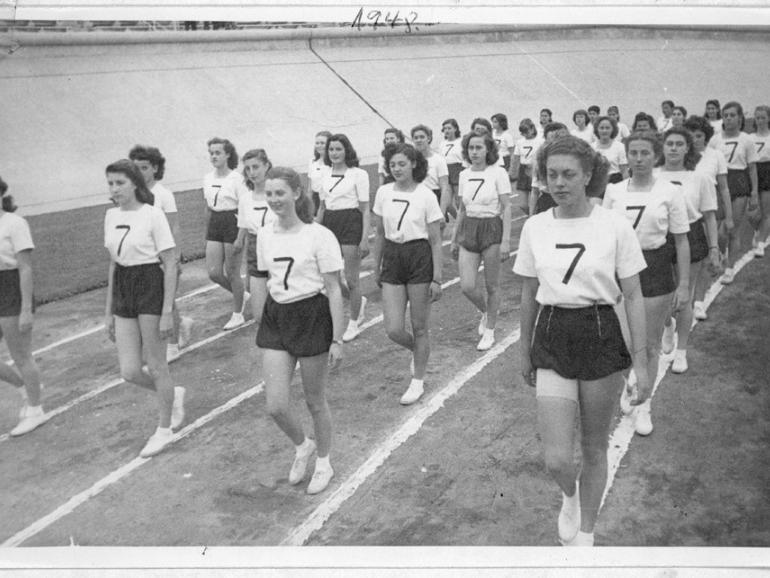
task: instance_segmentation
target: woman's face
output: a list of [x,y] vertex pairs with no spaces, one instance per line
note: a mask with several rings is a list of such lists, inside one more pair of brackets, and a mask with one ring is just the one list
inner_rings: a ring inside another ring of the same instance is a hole
[[591,122],[592,122],[598,117],[598,113],[594,111],[588,111],[588,114]]
[[500,131],[501,129],[499,121],[495,118],[492,118],[491,120],[491,124],[494,131]]
[[706,140],[706,136],[704,132],[700,130],[696,130],[691,132],[693,139],[693,146],[694,150],[700,152],[704,150],[707,143]]
[[345,148],[341,141],[333,141],[328,142],[328,155],[330,160],[333,165],[345,164],[345,159],[346,153]]
[[683,126],[685,119],[683,112],[679,109],[674,109],[671,116],[672,122],[672,126],[679,127]]
[[545,126],[547,124],[551,122],[551,115],[544,111],[540,113],[539,117],[541,126]]
[[225,152],[223,144],[216,143],[209,146],[209,150],[210,160],[211,164],[217,169],[222,168],[227,166],[227,160],[229,155]]
[[587,120],[586,119],[585,115],[581,114],[577,114],[579,115],[575,115],[575,123],[578,127],[579,129],[583,129],[586,125]]
[[269,207],[277,216],[281,217],[290,216],[296,213],[295,204],[299,194],[292,191],[287,182],[282,179],[267,179],[265,183],[265,190],[266,200]]
[[315,139],[314,148],[315,152],[322,156],[324,155],[327,139],[327,137],[323,135],[317,135]]
[[664,116],[667,118],[671,116],[673,107],[668,103],[665,103],[661,105],[661,109]]
[[442,132],[444,136],[444,139],[448,141],[456,139],[456,132],[454,127],[451,123],[447,123],[442,126]]
[[396,134],[392,132],[389,132],[384,134],[384,140],[383,138],[384,145],[394,144],[398,144],[398,138]]
[[685,156],[688,151],[688,146],[685,137],[679,134],[670,134],[665,140],[663,146],[663,152],[666,164],[666,166],[683,166]]
[[740,130],[741,121],[741,117],[739,116],[738,111],[735,107],[731,107],[724,110],[722,114],[723,125],[726,131],[736,131]]
[[133,162],[141,174],[146,184],[152,183],[155,179],[155,173],[158,168],[151,164],[149,160],[134,160]]
[[647,131],[651,130],[650,124],[648,120],[644,119],[645,120],[641,120],[637,121],[634,130],[643,131]]
[[468,156],[472,164],[476,166],[486,165],[487,148],[485,144],[485,139],[480,136],[471,137],[468,143]]
[[716,120],[719,111],[718,107],[714,104],[710,103],[706,105],[706,111],[707,117],[711,120]]
[[125,173],[119,172],[107,172],[106,176],[111,200],[119,206],[123,206],[136,200],[136,187],[129,177]]
[[548,157],[546,163],[546,174],[548,189],[554,200],[560,206],[567,206],[582,202],[585,198],[585,189],[591,175],[584,172],[579,159],[569,154],[555,154]]
[[597,131],[600,139],[606,142],[607,141],[612,139],[612,134],[613,130],[612,123],[605,119],[600,122],[597,126]]
[[416,166],[416,163],[412,161],[403,153],[397,153],[390,158],[389,167],[391,174],[397,183],[407,183],[413,181],[413,171]]
[[412,135],[412,140],[414,145],[416,149],[423,153],[427,152],[430,147],[430,142],[427,134],[421,130],[417,130]]
[[262,184],[265,180],[266,173],[269,167],[258,158],[250,158],[244,161],[244,174],[248,180],[255,184]]
[[768,114],[765,110],[761,109],[755,111],[754,115],[754,119],[756,127],[763,130],[768,128],[768,124],[770,121]]
[[647,175],[651,173],[655,162],[655,152],[652,144],[646,140],[634,140],[629,143],[627,155],[629,164],[629,168],[633,170],[633,175]]
[[472,125],[472,132],[473,132],[478,135],[482,135],[489,132],[487,128],[487,127],[480,123],[479,123]]

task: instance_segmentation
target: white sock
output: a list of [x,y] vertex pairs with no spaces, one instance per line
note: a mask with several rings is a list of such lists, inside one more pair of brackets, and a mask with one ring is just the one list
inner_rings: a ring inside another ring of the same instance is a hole
[[170,427],[164,428],[158,426],[155,433],[161,435],[168,436],[172,435],[172,430]]
[[415,386],[422,387],[424,384],[424,380],[420,379],[412,378],[410,385],[411,388],[411,386]]
[[587,533],[588,532],[579,531],[577,535],[576,536],[575,540],[586,541],[590,541],[592,544],[594,540],[594,536],[593,532]]
[[295,451],[298,453],[302,452],[306,450],[307,450],[311,443],[309,438],[305,436],[305,438],[301,444],[297,445],[295,445]]
[[494,338],[494,331],[496,331],[492,328],[486,328],[484,332],[484,337],[490,337]]
[[329,455],[322,457],[317,457],[316,462],[316,469],[327,470],[331,468]]

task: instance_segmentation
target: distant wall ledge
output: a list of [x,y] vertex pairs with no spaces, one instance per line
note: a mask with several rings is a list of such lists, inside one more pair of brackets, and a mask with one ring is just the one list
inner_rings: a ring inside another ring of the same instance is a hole
[[520,36],[539,38],[557,37],[562,38],[587,37],[599,33],[604,37],[616,35],[627,39],[630,34],[641,37],[662,36],[685,33],[689,36],[707,35],[712,38],[721,36],[730,37],[737,33],[762,38],[770,38],[770,27],[765,26],[729,25],[684,26],[618,25],[525,25],[419,24],[408,32],[404,26],[353,29],[349,27],[314,29],[256,30],[138,31],[45,32],[11,31],[5,35],[0,35],[0,45],[10,42],[17,46],[53,46],[197,43],[303,41],[311,40],[326,41],[330,44],[356,43],[360,39],[368,41],[389,41],[453,35],[474,35],[489,36],[491,40],[515,39]]

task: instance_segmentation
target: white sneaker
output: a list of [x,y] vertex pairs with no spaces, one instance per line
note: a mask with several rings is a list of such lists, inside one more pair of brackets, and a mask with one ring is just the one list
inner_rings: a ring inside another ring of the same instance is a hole
[[575,539],[580,527],[581,516],[579,492],[579,487],[576,482],[576,487],[575,494],[569,497],[562,493],[563,500],[558,519],[558,532],[559,538],[562,543],[570,542]]
[[178,331],[178,345],[179,349],[184,349],[189,344],[191,337],[192,327],[194,323],[193,319],[189,317],[181,317],[179,326]]
[[413,379],[410,383],[409,387],[399,400],[402,405],[409,405],[414,403],[422,397],[424,390],[424,385]]
[[651,420],[651,411],[650,402],[649,400],[638,406],[637,406],[635,414],[635,430],[638,435],[645,436],[650,435],[654,429]]
[[154,434],[149,439],[140,453],[140,457],[144,458],[148,458],[158,454],[173,441],[173,434],[170,428],[166,429],[157,428]]
[[562,545],[568,547],[594,547],[594,534],[593,533],[578,532],[573,540],[567,542],[563,542]]
[[720,280],[723,285],[728,285],[734,282],[735,273],[733,268],[726,268]]
[[333,467],[319,468],[317,464],[314,473],[306,490],[307,494],[312,495],[322,492],[328,485],[334,475]]
[[753,248],[754,256],[758,258],[763,258],[765,255],[765,244],[761,242],[760,241],[754,249]]
[[479,351],[487,351],[495,344],[494,329],[485,329],[476,349]]
[[180,386],[176,386],[174,389],[174,397],[173,401],[170,425],[171,429],[178,429],[183,422],[185,417],[184,400],[186,389]]
[[246,310],[247,304],[251,297],[251,295],[248,291],[244,291],[242,303],[241,315],[244,315]]
[[288,480],[291,485],[295,485],[301,482],[305,475],[308,462],[310,458],[316,449],[316,444],[313,440],[306,438],[307,443],[304,450],[295,450],[295,458],[291,467]]
[[363,296],[361,298],[361,305],[359,311],[359,315],[357,321],[358,325],[361,325],[363,321],[365,318],[365,309],[367,302],[367,298]]
[[10,431],[10,436],[14,437],[23,435],[32,431],[49,420],[50,416],[43,411],[42,406],[32,406],[26,405],[23,409],[23,417],[21,417],[17,426]]
[[27,401],[24,401],[21,406],[19,411],[18,418],[20,421],[23,420],[26,415],[28,405]]
[[166,356],[167,362],[171,362],[180,356],[180,349],[178,344],[172,343],[167,343],[167,352]]
[[229,321],[224,325],[223,330],[232,330],[237,328],[243,325],[245,321],[243,314],[238,312],[233,312],[231,317]]
[[667,355],[673,352],[675,347],[676,333],[676,322],[674,318],[670,318],[670,324],[664,327],[664,330],[661,343],[661,347],[662,353]]
[[702,301],[696,301],[693,308],[694,314],[695,319],[702,321],[707,320],[708,316],[706,310],[705,303]]
[[483,336],[487,328],[487,314],[486,312],[482,314],[478,327],[478,332],[479,336]]
[[357,321],[350,320],[342,338],[343,342],[347,342],[351,341],[357,337],[361,332]]
[[686,350],[677,349],[674,355],[674,358],[671,367],[671,371],[676,374],[682,374],[688,370],[688,365],[686,357]]

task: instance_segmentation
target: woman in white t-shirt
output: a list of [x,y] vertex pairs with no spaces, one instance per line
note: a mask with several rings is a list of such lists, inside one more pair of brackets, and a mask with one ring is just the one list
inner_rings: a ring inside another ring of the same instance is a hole
[[617,125],[618,131],[614,139],[622,143],[623,143],[625,138],[630,135],[630,131],[627,125],[621,122],[620,123],[619,109],[617,106],[613,105],[607,108],[607,116],[613,119]]
[[490,118],[493,130],[492,137],[497,147],[499,156],[502,160],[502,164],[506,171],[510,170],[512,156],[514,147],[514,137],[509,131],[508,120],[506,115],[502,113],[495,113]]
[[[144,178],[147,187],[154,196],[154,206],[161,208],[165,214],[176,243],[175,254],[177,261],[177,291],[179,288],[179,278],[181,274],[181,243],[179,242],[181,233],[176,202],[173,193],[160,182],[164,175],[166,158],[160,153],[159,148],[135,145],[129,153],[129,159],[133,161]],[[174,334],[168,341],[167,357],[170,361],[180,356],[180,349],[184,348],[189,342],[193,321],[190,317],[182,317],[179,312],[178,305],[175,299],[173,311],[174,319]]]
[[[257,317],[258,324],[257,345],[261,348],[268,411],[276,423],[295,445],[295,457],[288,478],[290,485],[299,484],[304,478],[310,457],[317,450],[315,470],[306,490],[308,494],[317,494],[327,487],[334,473],[329,457],[332,438],[332,420],[325,393],[327,385],[329,365],[336,366],[342,358],[343,346],[342,336],[344,319],[343,304],[339,279],[343,264],[339,245],[333,233],[313,220],[311,200],[302,190],[299,174],[288,168],[270,168],[265,185],[265,195],[269,206],[275,215],[275,220],[260,230],[257,248],[257,267],[269,275],[256,279],[265,286],[268,295],[263,310]],[[300,369],[305,401],[313,420],[315,440],[306,438],[301,420],[290,404],[290,386],[297,361]]]
[[448,167],[445,157],[434,152],[431,147],[433,136],[432,130],[425,125],[421,124],[414,127],[411,131],[411,137],[415,148],[421,153],[428,163],[428,168],[426,176],[422,184],[432,190],[437,199],[442,210],[442,214],[446,215],[452,198],[452,194],[449,187],[448,174]]
[[349,322],[342,339],[346,342],[353,340],[360,334],[365,312],[366,298],[362,297],[359,282],[361,260],[369,254],[370,211],[369,206],[369,177],[367,172],[359,167],[359,161],[356,152],[347,136],[343,134],[335,134],[328,138],[324,161],[330,168],[322,180],[321,204],[316,220],[332,231],[340,244],[345,265],[343,290],[349,300]]
[[0,178],[0,341],[4,338],[15,367],[0,362],[0,379],[16,388],[21,394],[22,406],[19,412],[19,424],[9,432],[11,436],[19,436],[30,432],[47,421],[51,417],[42,410],[40,373],[32,355],[31,335],[34,321],[33,280],[31,254],[34,247],[29,227],[25,219],[15,214],[16,207],[12,196],[7,193],[8,185]]
[[315,136],[313,159],[310,160],[307,173],[308,185],[308,190],[310,191],[314,205],[314,215],[317,215],[320,205],[320,195],[323,177],[329,168],[324,162],[324,155],[328,139],[332,133],[328,131],[320,131]]
[[207,204],[206,219],[206,266],[211,280],[232,294],[233,302],[233,313],[223,329],[231,330],[245,324],[244,311],[248,295],[244,288],[241,272],[242,253],[233,246],[238,235],[237,214],[239,194],[243,180],[242,175],[235,170],[238,165],[238,155],[232,143],[228,139],[212,138],[207,144],[213,171],[204,176],[203,194]]
[[[442,253],[440,224],[444,219],[434,194],[421,183],[427,172],[427,160],[412,146],[405,143],[386,148],[386,166],[395,181],[379,187],[373,209],[376,231],[373,251],[375,280],[382,288],[382,300],[385,329],[390,340],[411,351],[411,384],[399,400],[402,405],[414,404],[424,393],[423,381],[430,352],[429,331],[428,325],[431,302],[440,298],[442,287]],[[411,333],[406,328],[406,308],[409,303]]]
[[[642,249],[647,266],[640,274],[640,281],[644,303],[646,323],[647,373],[652,384],[656,381],[662,336],[665,322],[672,310],[676,313],[687,304],[689,297],[689,273],[690,253],[687,235],[689,228],[685,198],[675,185],[663,179],[656,178],[653,172],[654,165],[661,152],[659,135],[651,131],[632,132],[626,141],[626,150],[632,177],[619,183],[608,185],[603,201],[603,206],[614,210],[625,216],[633,226]],[[636,433],[649,436],[653,429],[650,413],[650,399],[636,409],[635,420]],[[667,236],[670,232],[674,237],[674,251],[667,241]],[[675,279],[673,267],[676,258],[677,274]]]
[[[642,403],[651,393],[651,382],[647,378],[645,346],[645,318],[638,274],[646,265],[632,228],[624,218],[590,202],[585,193],[592,180],[606,181],[606,164],[587,142],[569,135],[543,145],[537,159],[541,181],[545,183],[558,206],[533,216],[525,222],[513,271],[524,278],[521,297],[521,372],[526,383],[536,387],[538,424],[548,471],[561,489],[563,501],[558,520],[558,536],[564,546],[592,546],[594,527],[607,480],[607,453],[609,430],[623,382],[622,372],[632,364],[638,376],[638,396],[634,403]],[[623,295],[630,328],[631,353],[627,349],[614,307]],[[581,428],[582,468],[574,464],[576,410]]]
[[[488,134],[478,135],[469,132],[462,140],[463,154],[470,167],[460,173],[459,185],[460,207],[452,238],[451,250],[454,258],[458,259],[461,286],[463,293],[481,313],[478,331],[480,338],[477,349],[484,352],[494,345],[494,331],[500,306],[499,285],[500,262],[508,259],[510,250],[511,208],[511,188],[507,170],[497,165],[498,151],[494,141]],[[478,287],[479,267],[484,262],[485,294]]]
[[593,148],[604,156],[609,161],[610,165],[608,183],[616,183],[628,178],[628,162],[626,156],[625,147],[622,142],[617,141],[618,127],[615,121],[609,116],[598,117],[594,125],[594,131],[597,139],[593,144]]
[[770,128],[768,124],[770,120],[770,107],[765,105],[756,106],[754,117],[756,132],[750,135],[756,147],[756,161],[761,217],[756,227],[754,252],[756,257],[764,257],[767,237],[770,233]]
[[[533,121],[527,117],[520,121],[519,130],[521,137],[515,142],[509,174],[509,180],[516,183],[516,191],[519,198],[519,205],[524,213],[535,214],[530,211],[530,197],[533,187],[534,173],[533,168],[538,149],[543,144],[543,139],[539,138],[537,129]],[[536,203],[537,197],[531,202]]]
[[385,167],[385,150],[389,145],[393,145],[405,142],[405,136],[401,130],[394,127],[390,127],[385,129],[383,136],[383,150],[381,153],[378,165],[378,176],[379,186],[393,181],[386,168]]
[[585,141],[591,145],[596,139],[593,126],[589,121],[589,116],[586,110],[581,109],[574,112],[572,118],[577,128],[571,130],[569,133]]
[[718,132],[722,130],[721,106],[718,99],[710,99],[706,102],[704,114],[705,119],[709,122],[714,131]]
[[440,150],[444,157],[447,163],[448,173],[448,180],[451,191],[451,198],[445,214],[448,214],[455,218],[457,214],[456,208],[457,198],[457,190],[459,174],[464,167],[464,162],[461,147],[462,137],[457,121],[453,118],[445,120],[442,124],[442,129],[443,139],[440,145]]
[[160,452],[173,440],[172,429],[180,426],[184,418],[184,388],[173,386],[166,357],[166,341],[173,333],[173,316],[172,311],[176,286],[176,271],[175,242],[165,215],[160,208],[153,206],[154,198],[132,161],[126,159],[114,162],[106,167],[106,176],[111,198],[117,206],[106,211],[104,227],[105,246],[110,253],[110,262],[105,313],[105,326],[109,336],[117,345],[121,376],[126,381],[155,392],[158,400],[158,427],[140,453],[140,457],[150,457]]

